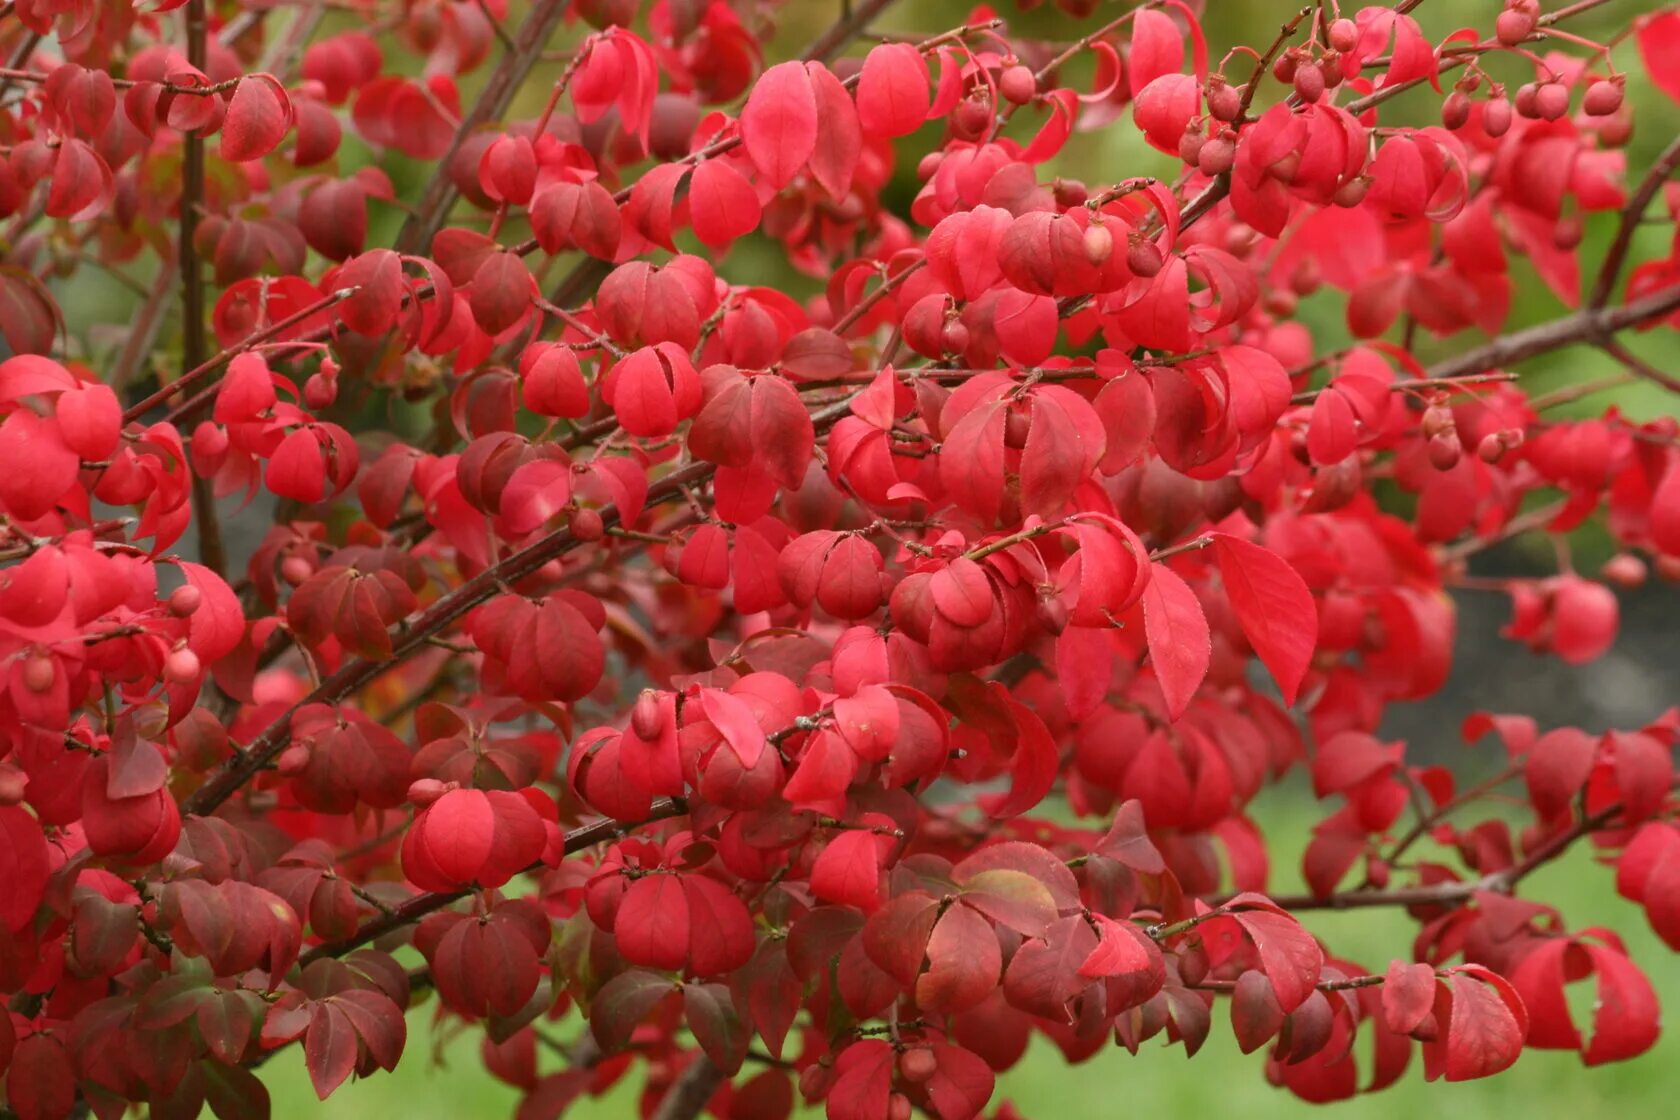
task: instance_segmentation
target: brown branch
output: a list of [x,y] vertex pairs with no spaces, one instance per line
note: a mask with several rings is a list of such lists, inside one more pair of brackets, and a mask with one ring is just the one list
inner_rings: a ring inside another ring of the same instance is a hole
[[475,103],[464,115],[445,155],[439,160],[416,208],[399,232],[394,248],[401,253],[423,253],[430,245],[459,194],[450,171],[459,150],[478,129],[501,118],[542,54],[548,39],[569,6],[569,0],[536,0],[518,33],[512,49],[505,51]]
[[122,417],[124,424],[140,419],[144,414],[182,390],[195,384],[228,364],[233,358],[273,339],[292,327],[330,308],[353,294],[357,289],[353,287],[336,291],[248,336],[239,342],[224,349],[185,373],[179,378],[126,409]]
[[1637,377],[1658,385],[1673,393],[1680,393],[1680,379],[1657,369],[1639,357],[1613,337],[1605,337],[1597,341],[1599,346],[1610,356],[1622,364],[1627,371]]
[[1599,308],[1606,304],[1620,274],[1638,228],[1651,203],[1680,164],[1680,137],[1676,137],[1656,159],[1619,213],[1618,227],[1597,275],[1588,303],[1588,307]]
[[[470,887],[456,891],[423,893],[363,924],[347,937],[312,947],[298,959],[303,967],[321,959],[342,956],[404,926],[413,924],[422,918],[471,894]],[[648,815],[639,822],[623,823],[609,819],[594,822],[569,831],[564,838],[563,854],[572,854],[645,825],[685,814],[689,810],[682,798],[662,798],[655,801]],[[540,861],[526,868],[527,872],[537,870],[543,866]]]
[[652,1114],[649,1120],[695,1120],[724,1079],[722,1071],[703,1053],[697,1053],[669,1088]]
[[1481,346],[1431,366],[1426,372],[1429,380],[1459,378],[1500,368],[1569,345],[1585,342],[1597,342],[1618,331],[1673,312],[1680,307],[1680,283],[1615,308],[1586,308],[1524,330],[1501,335]]

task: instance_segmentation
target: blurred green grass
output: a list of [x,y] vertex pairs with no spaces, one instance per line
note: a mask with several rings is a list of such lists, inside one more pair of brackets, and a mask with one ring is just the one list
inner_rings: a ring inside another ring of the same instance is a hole
[[[992,1105],[1009,1098],[1024,1117],[1093,1120],[1124,1110],[1149,1115],[1205,1116],[1223,1112],[1250,1120],[1297,1117],[1314,1108],[1264,1081],[1262,1054],[1241,1055],[1230,1032],[1227,1002],[1216,1004],[1212,1035],[1203,1050],[1188,1061],[1182,1048],[1149,1044],[1136,1057],[1113,1045],[1079,1066],[1068,1067],[1051,1044],[1039,1041],[1019,1065],[1000,1076]],[[1399,1120],[1449,1108],[1466,1116],[1618,1116],[1634,1118],[1674,1115],[1680,1098],[1680,1038],[1669,1033],[1644,1057],[1617,1065],[1586,1071],[1574,1053],[1526,1051],[1513,1069],[1491,1079],[1457,1084],[1426,1083],[1416,1057],[1399,1085],[1327,1107],[1340,1120]],[[512,1117],[519,1094],[486,1074],[477,1056],[478,1032],[469,1031],[435,1047],[430,1022],[435,1005],[429,1001],[411,1013],[408,1050],[397,1072],[345,1085],[325,1103],[317,1102],[295,1048],[262,1068],[278,1116],[310,1115],[329,1120],[365,1120],[400,1115],[445,1115],[469,1119]],[[1525,881],[1522,895],[1559,908],[1570,929],[1600,924],[1615,930],[1665,1001],[1680,996],[1680,960],[1655,937],[1638,907],[1614,895],[1612,870],[1595,864],[1586,848],[1579,848]],[[1377,971],[1396,957],[1409,959],[1416,923],[1397,910],[1307,914],[1307,923],[1333,953]],[[1264,792],[1253,808],[1257,822],[1273,842],[1272,889],[1280,894],[1300,890],[1299,857],[1321,812],[1301,785],[1291,780]],[[567,1115],[578,1120],[618,1120],[635,1114],[639,1078],[630,1077],[601,1099],[579,1101]],[[1589,984],[1571,1000],[1583,1029],[1591,998]],[[576,1018],[554,1026],[554,1034],[568,1038],[582,1029]]]

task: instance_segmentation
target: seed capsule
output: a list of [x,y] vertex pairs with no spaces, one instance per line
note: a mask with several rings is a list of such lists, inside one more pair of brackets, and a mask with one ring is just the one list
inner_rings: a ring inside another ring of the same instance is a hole
[[599,541],[605,533],[604,524],[600,512],[589,508],[577,508],[568,515],[568,528],[574,538],[586,542]]
[[1160,250],[1153,242],[1139,237],[1130,242],[1127,255],[1127,267],[1136,276],[1144,278],[1152,278],[1160,272],[1164,264],[1164,259]]
[[1624,101],[1624,87],[1619,81],[1612,80],[1595,83],[1588,88],[1583,98],[1582,105],[1584,111],[1590,116],[1603,117],[1612,116],[1620,109]]
[[1484,131],[1491,138],[1501,137],[1508,131],[1512,122],[1512,106],[1510,101],[1502,96],[1488,99],[1483,107],[1481,123]]
[[177,617],[186,618],[195,613],[201,604],[202,594],[198,588],[189,584],[176,588],[170,595],[167,601],[168,610]]
[[1083,249],[1085,257],[1090,264],[1099,267],[1105,263],[1113,253],[1113,236],[1106,224],[1092,223],[1085,231],[1083,237]]
[[1024,104],[1032,99],[1036,92],[1037,84],[1032,71],[1024,65],[1015,65],[1004,70],[999,79],[999,91],[1005,100],[1017,105]]
[[899,1071],[905,1080],[914,1083],[922,1083],[928,1081],[937,1072],[938,1066],[937,1060],[929,1049],[919,1047],[905,1050],[899,1057]]

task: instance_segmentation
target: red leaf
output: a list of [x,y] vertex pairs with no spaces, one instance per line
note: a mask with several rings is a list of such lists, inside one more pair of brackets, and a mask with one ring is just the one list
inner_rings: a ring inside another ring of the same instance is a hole
[[752,958],[755,946],[753,922],[744,902],[724,884],[705,875],[681,876],[690,924],[688,963],[696,976],[721,975],[742,967]]
[[810,882],[812,892],[820,899],[856,907],[868,913],[880,906],[880,884],[881,856],[877,837],[867,829],[844,830],[829,841],[812,866]]
[[678,875],[653,873],[633,881],[620,903],[613,925],[619,951],[631,963],[664,970],[680,970],[688,960],[691,929],[689,898]]
[[690,179],[688,199],[694,232],[709,248],[725,249],[731,242],[757,228],[762,212],[756,192],[746,178],[726,159],[709,159],[698,165]]
[[685,984],[683,988],[685,1015],[691,1031],[708,1058],[727,1076],[738,1072],[745,1058],[751,1033],[741,1021],[728,988],[720,984]]
[[315,1004],[305,1038],[305,1060],[312,1084],[319,1098],[323,1101],[353,1073],[358,1058],[358,1038],[347,1016],[331,1002]]
[[889,1043],[876,1039],[865,1039],[853,1043],[840,1052],[834,1063],[833,1080],[827,1095],[827,1120],[881,1120],[889,1115],[888,1103],[891,1092],[893,1071],[897,1059],[895,1051]]
[[18,806],[0,805],[0,882],[6,883],[6,889],[0,892],[0,927],[10,932],[19,932],[28,925],[40,903],[50,870],[48,846],[40,826],[30,814]]
[[1156,563],[1142,599],[1146,635],[1152,663],[1172,720],[1180,718],[1207,673],[1211,658],[1211,642],[1207,620],[1197,597],[1181,577],[1164,564]]
[[1323,964],[1323,953],[1314,937],[1292,917],[1267,910],[1239,910],[1233,916],[1253,941],[1259,953],[1262,968],[1271,982],[1280,1006],[1286,1013],[1295,1010],[1315,991]]
[[977,912],[964,906],[951,906],[934,926],[926,951],[928,967],[917,979],[915,990],[917,1003],[925,1009],[941,1013],[958,1012],[977,1006],[997,988],[1002,972],[1002,955],[993,927]]
[[1503,978],[1480,966],[1466,965],[1449,970],[1436,1000],[1435,1016],[1447,1025],[1438,1038],[1425,1046],[1427,1074],[1432,1078],[1444,1074],[1449,1082],[1489,1076],[1508,1068],[1519,1056],[1528,1028],[1527,1013],[1519,996]]
[[35,1033],[18,1044],[7,1080],[8,1104],[19,1120],[62,1120],[69,1116],[76,1102],[76,1075],[71,1056],[56,1034]]
[[850,192],[852,180],[863,150],[863,137],[857,107],[839,80],[822,62],[811,61],[806,66],[816,109],[816,133],[821,142],[814,145],[809,154],[810,173],[837,203],[843,201]]
[[937,1064],[934,1074],[926,1083],[925,1088],[939,1120],[971,1120],[981,1112],[990,1099],[995,1087],[995,1077],[989,1064],[978,1055],[964,1048],[945,1044],[935,1039],[930,1045]]
[[757,80],[740,116],[739,124],[743,145],[762,177],[777,189],[787,185],[803,167],[815,148],[818,137],[819,111],[812,80],[803,63],[791,61],[772,66]]
[[1221,532],[1214,535],[1214,550],[1229,599],[1250,645],[1275,678],[1287,704],[1294,703],[1314,651],[1318,630],[1317,613],[1312,594],[1296,571],[1272,551]]
[[865,58],[857,86],[857,113],[864,127],[873,135],[896,137],[915,131],[926,121],[930,104],[930,73],[926,62],[914,46],[904,43],[876,45]]
[[1637,22],[1637,41],[1645,68],[1653,83],[1673,100],[1680,103],[1680,12],[1663,11],[1640,18]]
[[1433,969],[1427,964],[1410,964],[1397,960],[1388,967],[1382,989],[1382,1002],[1384,1021],[1389,1029],[1399,1034],[1410,1034],[1424,1019],[1434,1007],[1437,985]]
[[1525,762],[1525,776],[1531,801],[1542,816],[1550,818],[1568,810],[1574,798],[1586,784],[1597,754],[1598,739],[1575,728],[1558,728],[1544,734],[1536,741]]
[[293,119],[292,107],[283,87],[272,75],[254,74],[241,78],[227,108],[221,131],[220,156],[231,162],[245,162],[259,159],[276,149],[285,138]]

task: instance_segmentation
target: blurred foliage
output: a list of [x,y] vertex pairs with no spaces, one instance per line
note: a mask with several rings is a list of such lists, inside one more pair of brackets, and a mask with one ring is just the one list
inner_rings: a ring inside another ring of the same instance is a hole
[[[1401,1082],[1385,1090],[1330,1106],[1312,1106],[1265,1082],[1262,1054],[1241,1055],[1230,1028],[1228,1000],[1215,1005],[1212,1033],[1204,1049],[1188,1061],[1182,1048],[1150,1044],[1135,1057],[1113,1045],[1079,1066],[1068,1066],[1054,1046],[1039,1040],[1020,1064],[1000,1076],[992,1106],[1007,1098],[1027,1120],[1097,1120],[1118,1115],[1194,1117],[1228,1115],[1247,1120],[1293,1120],[1316,1112],[1340,1120],[1408,1120],[1446,1107],[1465,1117],[1620,1117],[1643,1120],[1673,1115],[1680,1089],[1680,1035],[1666,1034],[1652,1050],[1633,1062],[1585,1071],[1576,1053],[1527,1051],[1504,1075],[1464,1083],[1425,1082],[1416,1056]],[[476,1032],[453,1036],[435,1049],[440,1063],[427,1062],[434,999],[410,1013],[409,1058],[393,1073],[347,1084],[325,1103],[317,1102],[298,1054],[281,1054],[262,1070],[274,1098],[274,1114],[337,1120],[378,1120],[398,1116],[511,1119],[519,1094],[491,1078],[474,1052]],[[1664,1001],[1680,995],[1680,957],[1668,950],[1650,930],[1639,908],[1614,894],[1612,870],[1594,863],[1590,851],[1577,845],[1569,855],[1531,877],[1523,893],[1558,907],[1571,929],[1597,923],[1618,931]],[[1392,958],[1409,958],[1415,923],[1393,909],[1304,914],[1332,954],[1379,972]],[[1272,845],[1274,891],[1300,891],[1299,857],[1321,812],[1303,781],[1291,781],[1265,791],[1254,805],[1255,820]],[[639,1076],[631,1075],[600,1100],[579,1100],[566,1114],[568,1120],[626,1120],[637,1115]],[[1570,988],[1577,1023],[1590,1023],[1591,983]],[[586,1026],[574,1016],[545,1028],[552,1037],[570,1040]],[[538,1059],[544,1072],[561,1068],[550,1053]],[[1433,858],[1424,844],[1418,858]],[[1362,1041],[1356,1055],[1369,1056]]]

